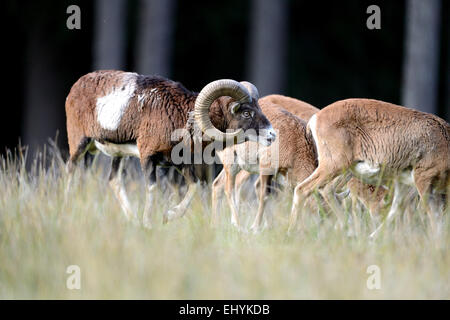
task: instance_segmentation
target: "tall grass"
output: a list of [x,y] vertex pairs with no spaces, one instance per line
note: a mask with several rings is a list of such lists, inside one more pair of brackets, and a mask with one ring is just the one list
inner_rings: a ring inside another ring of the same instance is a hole
[[[239,232],[230,227],[227,205],[222,211],[220,227],[213,229],[209,223],[210,207],[198,196],[184,218],[162,226],[162,213],[176,202],[162,192],[156,202],[154,211],[155,227],[151,230],[128,223],[107,183],[107,167],[97,162],[89,169],[77,171],[72,187],[66,197],[65,192],[68,179],[63,161],[56,149],[36,158],[26,171],[23,153],[9,154],[1,159],[0,180],[0,298],[63,299],[97,298],[200,299],[347,299],[450,298],[449,214],[445,214],[444,229],[438,237],[431,237],[427,220],[414,201],[409,204],[413,209],[403,214],[374,241],[367,239],[373,227],[364,209],[356,208],[361,225],[359,236],[349,236],[353,221],[343,230],[335,228],[336,218],[332,211],[303,212],[305,226],[304,231],[290,236],[286,232],[292,196],[287,192],[271,200],[268,210],[274,214],[273,227],[258,234]],[[127,179],[127,190],[132,204],[141,216],[145,198],[142,178],[135,174]],[[81,290],[69,290],[66,286],[68,265],[78,265],[81,270]],[[381,271],[381,290],[369,290],[365,284],[369,276],[366,272],[369,265],[378,265]],[[255,201],[249,200],[242,205],[243,221],[248,222],[255,214]],[[345,206],[346,214],[351,215],[351,206]]]

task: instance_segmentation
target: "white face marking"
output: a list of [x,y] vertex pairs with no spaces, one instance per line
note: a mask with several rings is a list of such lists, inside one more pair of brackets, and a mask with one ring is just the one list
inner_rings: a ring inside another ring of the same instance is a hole
[[105,96],[97,99],[96,105],[97,117],[98,122],[103,129],[112,130],[116,130],[119,126],[121,119],[129,104],[130,99],[134,97],[136,88],[136,74],[132,73],[126,73],[123,77],[121,86]]
[[271,124],[270,126],[269,126],[265,129],[266,131],[266,135],[267,139],[271,140],[273,142],[275,139],[277,135],[275,131],[272,126]]
[[[275,141],[276,137],[276,133],[272,126],[273,125],[270,125],[264,129],[260,130],[260,133],[259,138],[257,141],[261,144],[265,146],[269,146]],[[253,140],[251,138],[251,136],[249,140]]]
[[136,144],[115,144],[107,142],[103,143],[96,141],[95,140],[95,144],[96,148],[105,154],[111,156],[111,157],[120,156],[133,156],[139,158],[140,154]]

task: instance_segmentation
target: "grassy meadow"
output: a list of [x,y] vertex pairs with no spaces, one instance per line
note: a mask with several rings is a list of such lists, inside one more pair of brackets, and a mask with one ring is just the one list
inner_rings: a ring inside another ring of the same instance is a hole
[[[162,213],[178,201],[175,197],[161,193],[154,207],[154,229],[149,230],[126,221],[107,181],[108,167],[96,162],[87,170],[78,170],[69,193],[65,199],[65,191],[68,179],[61,156],[56,152],[44,159],[38,157],[27,171],[21,156],[11,154],[1,159],[0,176],[0,299],[7,299],[245,299],[450,299],[450,226],[447,212],[441,234],[436,237],[430,236],[428,221],[414,201],[407,204],[411,207],[402,214],[374,240],[367,238],[373,227],[366,211],[360,208],[353,208],[359,219],[361,229],[358,236],[350,236],[353,221],[343,230],[335,228],[336,218],[332,212],[303,212],[305,230],[288,236],[286,232],[292,197],[288,191],[271,200],[268,209],[274,216],[273,227],[256,234],[235,231],[230,225],[230,213],[223,199],[220,224],[216,229],[210,226],[210,196],[206,194],[207,203],[198,195],[184,218],[162,225]],[[141,217],[145,199],[144,184],[138,173],[127,175],[127,191],[133,207]],[[71,265],[78,265],[81,271],[81,289],[69,290],[66,286],[68,275],[65,270]],[[380,269],[381,289],[369,290],[366,284],[368,278],[367,267],[377,265]],[[241,202],[242,220],[247,227],[256,212],[257,203],[255,199]],[[351,207],[347,205],[343,207],[347,215],[351,214]],[[48,164],[44,170],[43,162]]]

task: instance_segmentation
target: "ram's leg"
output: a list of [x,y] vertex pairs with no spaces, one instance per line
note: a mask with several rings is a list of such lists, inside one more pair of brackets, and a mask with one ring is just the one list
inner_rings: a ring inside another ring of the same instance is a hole
[[169,171],[170,167],[166,167],[158,166],[156,169],[156,177],[157,183],[161,192],[164,196],[169,198],[173,195],[174,191],[174,190],[171,186],[171,181],[169,181]]
[[226,170],[225,177],[225,194],[227,198],[227,200],[231,210],[231,224],[239,229],[240,225],[239,221],[239,217],[238,208],[236,204],[236,200],[235,198],[236,194],[234,189],[235,185],[235,181],[236,175],[229,171],[232,171],[230,170]]
[[359,203],[357,198],[353,193],[351,196],[351,211],[353,219],[353,221],[355,236],[359,236],[361,229],[361,225],[360,220],[358,216]]
[[70,153],[71,154],[68,162],[66,166],[66,172],[68,176],[67,184],[65,191],[65,199],[67,199],[72,184],[73,178],[75,172],[76,166],[80,158],[82,158],[91,146],[92,144],[92,139],[85,137],[76,138],[72,137],[69,141]]
[[338,198],[341,194],[337,195],[336,190],[341,189],[346,186],[347,182],[350,180],[351,176],[350,174],[345,174],[338,177],[325,186],[320,193],[323,197],[330,208],[337,217],[337,222],[336,226],[341,229],[343,229],[346,223],[345,219],[344,210]]
[[265,206],[265,199],[272,176],[270,175],[262,175],[262,173],[259,177],[260,182],[259,185],[259,203],[257,215],[251,227],[251,231],[252,230],[255,232],[259,231],[260,228],[262,223],[264,210]]
[[219,208],[219,203],[221,200],[225,184],[225,170],[222,170],[218,176],[217,176],[212,185],[212,213],[211,222],[213,226],[217,225],[217,220]]
[[130,220],[137,225],[139,224],[137,215],[131,208],[126,192],[125,187],[123,180],[123,162],[121,157],[114,157],[112,160],[112,164],[109,179],[109,184],[113,190],[127,219]]
[[169,169],[168,180],[168,185],[171,190],[173,195],[172,199],[177,199],[177,201],[181,201],[181,199],[183,195],[183,190],[186,185],[186,183],[185,179],[181,173],[181,169],[175,166],[171,166]]
[[[347,236],[358,236],[360,233],[361,227],[360,229],[361,222],[358,216],[358,209],[359,205],[354,193],[350,186],[352,181],[357,179],[353,178],[351,174],[345,174],[337,178],[331,183],[324,187],[324,191],[327,190],[329,185],[333,185],[333,182],[335,187],[334,190],[328,190],[327,195],[327,202],[337,216],[338,220],[335,226],[343,230],[346,222],[348,223],[348,227]],[[350,214],[347,218],[347,221],[344,213],[348,208],[345,198],[349,196],[350,194]],[[337,191],[345,187],[347,189],[338,194]],[[344,206],[342,205],[344,202]]]
[[437,190],[432,190],[428,198],[428,208],[427,212],[430,222],[432,232],[434,236],[440,236],[442,229],[442,219],[444,211],[445,196],[435,191]]
[[430,222],[431,230],[433,236],[439,235],[440,231],[438,220],[439,220],[444,211],[445,203],[445,198],[438,192],[441,191],[445,192],[446,170],[437,166],[433,166],[431,169],[425,170],[421,168],[417,168],[414,173],[414,179],[420,198],[422,206],[425,208]]
[[319,188],[325,184],[326,182],[331,180],[338,175],[341,170],[335,167],[331,169],[325,165],[319,163],[319,165],[314,172],[294,189],[294,195],[291,213],[289,223],[288,233],[291,233],[294,229],[297,223],[298,215],[298,211],[302,208],[305,201],[311,194],[316,188]]
[[252,174],[247,171],[243,170],[239,172],[240,173],[236,176],[235,185],[235,193],[236,205],[239,210],[240,207],[241,193],[243,185],[248,181]]
[[389,224],[398,214],[400,210],[400,206],[402,202],[403,194],[403,189],[399,181],[395,179],[394,184],[394,194],[392,202],[391,207],[386,218],[384,220],[378,227],[370,236],[370,238],[374,238],[380,233],[384,226]]
[[202,208],[203,209],[202,211],[203,215],[205,218],[209,218],[210,216],[210,208],[208,204],[210,196],[208,182],[206,181],[200,181],[199,185],[200,191],[200,196]]
[[185,215],[186,211],[190,204],[198,189],[198,185],[195,181],[195,178],[190,169],[191,168],[183,168],[183,175],[188,185],[188,190],[185,195],[182,201],[178,205],[173,208],[169,210],[164,214],[163,221],[165,223],[174,219],[180,218]]
[[143,226],[151,230],[152,226],[152,220],[153,206],[155,195],[157,191],[156,168],[156,163],[155,159],[150,156],[145,159],[141,159],[141,166],[143,170],[146,184],[146,197],[144,210],[143,217]]

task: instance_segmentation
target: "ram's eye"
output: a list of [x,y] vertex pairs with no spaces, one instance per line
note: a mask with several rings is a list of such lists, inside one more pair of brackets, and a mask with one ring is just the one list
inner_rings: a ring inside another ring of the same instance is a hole
[[244,111],[242,114],[243,117],[246,118],[250,118],[251,117],[251,113],[248,111]]

